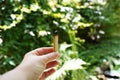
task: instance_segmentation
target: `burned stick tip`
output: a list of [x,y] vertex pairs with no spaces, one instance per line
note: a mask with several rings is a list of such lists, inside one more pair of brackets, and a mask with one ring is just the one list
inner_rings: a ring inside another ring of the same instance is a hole
[[58,35],[58,32],[57,29],[54,33],[54,35]]

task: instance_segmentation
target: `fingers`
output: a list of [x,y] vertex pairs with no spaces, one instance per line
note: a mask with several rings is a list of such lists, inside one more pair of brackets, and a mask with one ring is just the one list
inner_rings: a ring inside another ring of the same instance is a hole
[[54,60],[59,58],[60,56],[58,53],[54,52],[47,54],[42,56],[42,60],[46,63],[51,62]]
[[32,51],[32,53],[38,55],[42,55],[53,52],[54,48],[53,50],[53,47],[42,47],[44,48],[39,48]]
[[44,72],[44,74],[45,78],[46,78],[55,72],[55,69],[51,68],[53,69],[51,69],[48,71]]
[[58,61],[51,61],[53,62],[49,62],[46,67],[46,69],[42,75],[39,80],[44,80],[49,76],[55,72],[55,69],[53,67],[59,64]]
[[55,69],[53,68],[49,70],[43,73],[43,74],[39,80],[43,80],[55,72]]
[[51,61],[53,62],[49,62],[46,67],[46,69],[53,67],[54,67],[60,63],[57,61]]

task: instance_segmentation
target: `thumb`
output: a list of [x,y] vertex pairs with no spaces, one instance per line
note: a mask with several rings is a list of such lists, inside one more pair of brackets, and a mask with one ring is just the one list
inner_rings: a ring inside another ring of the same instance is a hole
[[60,57],[60,56],[57,52],[53,52],[42,56],[43,61],[47,63],[52,61]]

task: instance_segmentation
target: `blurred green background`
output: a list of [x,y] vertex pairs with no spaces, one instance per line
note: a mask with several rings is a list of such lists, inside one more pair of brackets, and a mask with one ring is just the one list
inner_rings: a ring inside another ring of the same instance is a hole
[[[120,0],[0,0],[0,73],[2,74],[12,69],[18,65],[21,61],[26,53],[36,48],[40,47],[53,46],[53,34],[55,30],[58,30],[59,38],[59,51],[61,55],[60,61],[60,65],[57,67],[58,71],[54,74],[50,76],[47,80],[105,80],[105,78],[109,78],[110,77],[106,76],[105,71],[109,71],[110,72],[114,70],[116,73],[120,74],[120,38]],[[120,76],[120,75],[115,75],[119,78]]]

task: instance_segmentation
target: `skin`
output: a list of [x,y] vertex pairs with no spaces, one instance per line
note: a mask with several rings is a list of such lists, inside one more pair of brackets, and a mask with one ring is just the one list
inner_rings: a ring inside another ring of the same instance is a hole
[[58,59],[60,55],[56,52],[53,52],[53,48],[51,47],[42,47],[44,48],[39,48],[29,52],[25,55],[21,63],[14,69],[2,75],[2,78],[1,76],[0,80],[45,80],[45,78],[46,78],[55,72],[55,71],[54,67],[59,64],[57,60]]

